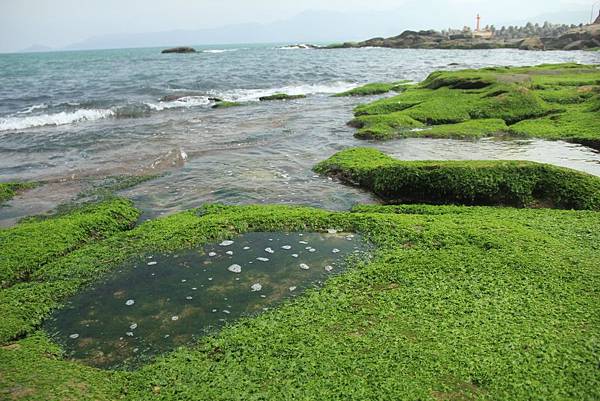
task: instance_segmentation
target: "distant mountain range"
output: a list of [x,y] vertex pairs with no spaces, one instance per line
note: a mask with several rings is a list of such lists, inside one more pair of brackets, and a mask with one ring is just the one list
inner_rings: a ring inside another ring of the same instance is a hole
[[[91,37],[60,49],[52,49],[38,44],[22,51],[103,49],[149,47],[164,47],[185,45],[247,43],[329,43],[337,41],[359,40],[366,37],[381,36],[385,37],[396,35],[406,29],[439,29],[448,28],[448,21],[461,21],[467,15],[474,14],[473,6],[468,4],[458,5],[451,15],[440,15],[432,11],[432,3],[415,0],[410,5],[394,11],[373,11],[361,13],[349,13],[330,11],[307,11],[287,20],[264,24],[254,23],[233,25],[210,29],[180,30],[131,34],[113,34]],[[545,21],[568,24],[586,22],[589,17],[586,11],[578,11],[541,15],[530,20],[541,24]],[[484,18],[484,24],[505,25],[524,25],[528,20],[502,21],[488,21]]]

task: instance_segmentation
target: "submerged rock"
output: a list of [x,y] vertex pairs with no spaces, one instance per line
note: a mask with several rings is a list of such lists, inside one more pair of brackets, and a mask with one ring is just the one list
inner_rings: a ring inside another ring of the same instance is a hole
[[257,292],[262,290],[262,285],[260,283],[256,283],[251,286],[252,293],[253,292]]
[[222,242],[221,241],[220,246],[229,246],[235,243],[233,242],[235,241],[228,240],[226,240]]

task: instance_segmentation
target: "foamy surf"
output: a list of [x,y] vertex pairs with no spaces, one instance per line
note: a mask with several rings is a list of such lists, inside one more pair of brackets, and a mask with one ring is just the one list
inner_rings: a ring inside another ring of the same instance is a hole
[[155,111],[161,111],[166,109],[177,108],[188,108],[201,106],[205,106],[210,104],[210,100],[208,96],[185,96],[173,101],[161,101],[157,103],[145,103],[149,108]]
[[31,113],[36,110],[41,109],[47,109],[48,107],[48,105],[43,103],[43,104],[34,105],[27,108],[21,111],[17,112],[17,114],[27,114]]
[[83,109],[73,112],[63,112],[52,114],[46,114],[24,117],[11,117],[0,119],[0,131],[21,130],[31,128],[46,126],[54,126],[65,125],[85,121],[92,121],[114,116],[114,111],[105,109]]
[[357,84],[353,83],[339,81],[327,84],[311,84],[294,85],[264,89],[241,89],[225,92],[221,94],[215,92],[215,96],[223,98],[225,100],[243,102],[258,101],[260,97],[273,95],[279,93],[284,93],[290,95],[304,95],[327,94],[334,94],[347,91],[358,86]]
[[209,49],[205,50],[202,50],[202,53],[217,54],[229,52],[234,52],[239,50],[241,49]]

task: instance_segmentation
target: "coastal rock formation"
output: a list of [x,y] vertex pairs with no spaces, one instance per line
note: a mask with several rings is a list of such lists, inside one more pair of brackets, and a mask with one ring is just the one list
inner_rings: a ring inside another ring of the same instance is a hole
[[171,48],[163,50],[162,51],[161,53],[163,54],[174,53],[196,53],[196,51],[194,48],[188,47],[174,47],[176,48]]
[[408,30],[397,36],[386,38],[377,37],[360,42],[348,42],[323,47],[327,49],[375,47],[398,48],[435,49],[482,49],[505,48],[516,48],[524,50],[582,50],[600,47],[600,25],[595,24],[573,29],[565,34],[555,37],[532,37],[516,39],[508,39],[496,37],[485,38],[472,35],[468,33],[451,35],[445,35],[434,30],[420,31],[412,31]]

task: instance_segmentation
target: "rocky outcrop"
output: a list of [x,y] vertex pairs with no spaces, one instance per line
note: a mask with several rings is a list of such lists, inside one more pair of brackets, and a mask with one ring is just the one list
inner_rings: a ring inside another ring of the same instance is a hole
[[520,51],[521,50],[544,50],[544,44],[542,40],[538,37],[533,37],[523,40],[519,46]]
[[582,50],[600,47],[600,25],[590,25],[574,29],[558,37],[547,37],[543,38],[533,37],[517,39],[487,38],[473,37],[470,33],[452,35],[448,36],[434,30],[420,31],[405,31],[397,36],[386,38],[378,37],[360,42],[349,42],[327,46],[326,49],[347,48],[378,47],[395,48],[434,49],[483,49],[506,48],[516,48],[524,50]]
[[582,50],[600,47],[600,25],[590,25],[574,29],[563,35],[556,38],[542,38],[546,50]]
[[196,51],[194,48],[188,47],[174,47],[176,48],[171,48],[163,50],[162,51],[161,53],[165,54],[172,53],[196,53]]

